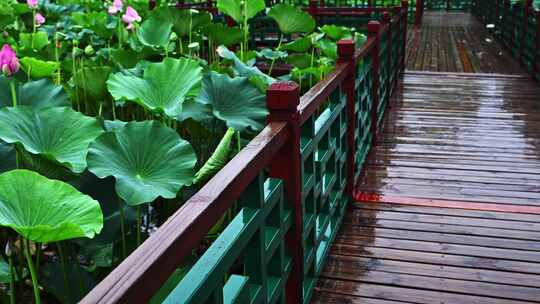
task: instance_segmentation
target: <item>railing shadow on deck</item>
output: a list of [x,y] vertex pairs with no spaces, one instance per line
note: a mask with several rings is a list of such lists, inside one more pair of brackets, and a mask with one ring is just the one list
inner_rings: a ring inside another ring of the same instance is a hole
[[298,85],[292,82],[276,83],[267,90],[267,103],[270,113],[267,126],[197,193],[190,199],[138,248],[84,298],[81,303],[147,303],[192,252],[227,210],[237,204],[241,208],[230,223],[165,300],[166,303],[303,303],[308,302],[351,195],[353,184],[359,173],[381,121],[388,101],[404,68],[407,19],[407,2],[403,1],[401,7],[392,8],[393,18],[387,11],[382,22],[372,21],[368,24],[368,40],[361,48],[356,49],[353,40],[343,40],[338,43],[339,60],[333,72],[300,98]]

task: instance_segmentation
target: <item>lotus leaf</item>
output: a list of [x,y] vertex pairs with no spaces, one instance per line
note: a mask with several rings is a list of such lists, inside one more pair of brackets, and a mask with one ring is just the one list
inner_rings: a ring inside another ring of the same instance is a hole
[[0,226],[10,227],[25,238],[35,242],[53,242],[82,237],[92,238],[101,231],[103,224],[103,216],[98,202],[86,195],[82,194],[70,185],[60,181],[49,179],[32,171],[19,169],[0,174]]
[[217,6],[218,10],[228,15],[235,21],[238,23],[243,23],[243,19],[244,15],[247,19],[253,18],[256,14],[265,9],[265,0],[217,0]]
[[[63,87],[54,85],[50,79],[40,79],[40,80],[23,83],[19,82],[16,83],[16,87],[17,105],[28,105],[37,108],[63,106],[70,106],[71,104],[68,96]],[[9,79],[4,76],[0,76],[0,108],[7,106],[12,106],[12,97],[10,91]]]
[[0,109],[0,139],[8,143],[18,143],[28,152],[59,163],[76,173],[82,173],[86,167],[86,156],[89,144],[104,131],[96,119],[82,114],[66,107],[61,107],[37,109],[27,106],[19,106],[15,108],[7,107]]
[[267,14],[276,21],[280,29],[283,34],[304,33],[310,33],[315,27],[315,21],[311,15],[294,6],[287,4],[278,4],[273,6]]
[[112,74],[107,81],[108,88],[115,100],[131,100],[152,111],[165,114],[170,117],[174,117],[181,113],[183,101],[187,98],[197,96],[201,88],[202,70],[197,61],[189,59],[180,59],[166,58],[162,63],[149,63],[142,78],[121,73]]
[[123,128],[104,133],[91,144],[88,155],[89,170],[101,179],[113,175],[116,180],[115,188],[118,195],[129,205],[137,205],[154,201],[159,196],[170,199],[175,197],[182,186],[191,184],[193,179],[193,169],[197,161],[196,155],[188,142],[180,138],[176,131],[167,127],[156,121],[145,121],[143,122],[130,122]]
[[231,78],[227,75],[221,74],[215,72],[211,72],[203,81],[203,90],[198,99],[200,102],[211,105],[215,116],[219,119],[225,121],[228,127],[233,128],[239,131],[243,131],[248,128],[255,130],[262,129],[264,120],[268,113],[265,103],[265,95],[252,85],[246,77],[239,77]]

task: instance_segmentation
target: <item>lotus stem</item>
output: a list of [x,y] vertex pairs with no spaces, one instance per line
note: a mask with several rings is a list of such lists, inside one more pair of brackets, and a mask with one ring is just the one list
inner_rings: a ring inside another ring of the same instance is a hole
[[243,17],[243,25],[244,39],[244,43],[243,56],[242,60],[245,60],[244,52],[246,55],[248,51],[248,27],[247,8],[247,1],[249,0],[244,0]]
[[42,251],[41,244],[37,243],[35,243],[36,249],[36,263],[35,261],[36,272],[39,273],[40,261],[40,259]]
[[32,11],[32,15],[33,31],[31,45],[32,50],[34,50],[34,44],[36,29],[36,11],[34,8]]
[[71,303],[71,295],[70,297],[68,278],[66,267],[66,263],[65,256],[63,253],[62,246],[60,242],[58,242],[57,245],[58,253],[60,257],[61,263],[61,267],[63,275],[64,287],[66,294],[65,293],[67,303]]
[[33,261],[30,255],[30,245],[28,240],[24,240],[24,252],[30,272],[31,276],[34,295],[36,304],[40,304],[41,303],[38,279],[36,270],[35,269]]
[[[272,70],[275,63],[276,58],[274,57],[271,62],[271,64],[269,70],[268,75],[271,76]],[[280,35],[280,41],[279,39],[278,45],[276,49],[277,52],[279,52],[281,47],[283,38],[283,34]]]
[[11,92],[13,108],[17,106],[17,98],[15,85],[15,81],[13,80],[11,80],[10,82],[10,86]]
[[241,140],[240,131],[237,131],[237,146],[238,154],[241,150]]
[[56,32],[54,36],[55,36],[55,60],[58,65],[57,75],[56,82],[57,85],[61,85],[61,65],[59,59],[59,46],[58,33]]
[[116,120],[116,116],[117,118],[116,114],[115,103],[114,99],[111,99],[111,103],[112,109],[113,120]]
[[122,38],[121,40],[122,32],[122,23],[119,17],[118,22],[117,28],[118,42],[118,48],[121,49],[122,47]]
[[77,111],[81,112],[80,111],[80,100],[78,92],[77,80],[76,77],[77,79],[76,71],[77,73],[76,59],[76,55],[75,48],[76,48],[78,44],[74,43],[72,50],[72,73],[75,81],[74,82],[74,86],[75,98],[77,106]]
[[[16,303],[15,298],[15,275],[14,271],[15,271],[13,264],[13,259],[12,255],[13,253],[11,249],[9,250],[11,251],[10,254],[8,256],[9,267],[10,271],[10,304],[14,304]],[[8,240],[8,246],[12,247],[11,246],[11,245]]]
[[125,232],[125,228],[124,213],[121,201],[119,198],[118,203],[120,215],[121,232],[122,238],[122,250],[123,258],[125,259],[127,255],[126,244]]
[[141,209],[139,204],[136,208],[136,217],[137,215],[136,230],[137,228],[136,234],[137,246],[140,246],[141,242]]

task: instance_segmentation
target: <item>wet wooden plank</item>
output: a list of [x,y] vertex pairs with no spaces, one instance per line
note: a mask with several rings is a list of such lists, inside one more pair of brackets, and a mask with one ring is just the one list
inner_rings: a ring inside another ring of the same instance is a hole
[[[313,302],[321,303],[368,303],[372,300],[414,303],[540,303],[540,162],[540,87],[526,78],[519,76],[453,73],[406,73],[401,87],[392,98],[393,107],[385,119],[384,128],[368,158],[355,190],[357,202],[350,205],[321,277]],[[486,42],[472,40],[471,34],[454,27],[448,34],[464,41],[473,70],[495,71],[493,61],[480,62]],[[444,51],[433,51],[434,44],[420,46],[419,53],[428,50],[428,59],[422,58],[422,64],[429,62],[450,66],[450,58],[445,64]],[[422,29],[422,35],[432,35],[442,30]]]
[[408,58],[407,69],[412,70],[481,73],[526,74],[519,64],[514,64],[514,60],[509,52],[497,41],[491,35],[482,24],[475,19],[471,14],[460,12],[425,12],[422,28],[411,30],[416,36],[408,46]]
[[[339,280],[322,278],[319,283],[319,290],[322,291],[335,294],[344,294],[354,296],[359,296],[394,301],[404,301],[410,303],[420,303],[431,304],[435,303],[456,304],[470,303],[485,304],[508,304],[508,299],[499,299],[491,297],[486,297],[467,295],[448,292],[444,292],[422,289],[415,289],[392,286],[379,284],[361,283],[350,281]],[[526,301],[519,301],[515,300],[511,303],[530,303]],[[361,301],[356,303],[362,303]]]
[[413,262],[406,262],[374,258],[336,255],[330,255],[327,262],[327,266],[324,270],[323,275],[327,277],[338,275],[343,279],[355,280],[368,271],[376,271],[389,273],[412,274],[427,277],[452,279],[476,282],[486,282],[499,284],[532,287],[540,287],[540,281],[536,275],[476,269],[439,265],[426,264]]

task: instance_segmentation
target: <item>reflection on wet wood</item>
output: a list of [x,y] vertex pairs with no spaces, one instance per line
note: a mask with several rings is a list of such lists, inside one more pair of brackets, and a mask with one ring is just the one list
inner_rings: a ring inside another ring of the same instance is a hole
[[[357,202],[351,204],[322,273],[313,299],[313,303],[457,303],[540,303],[540,87],[524,77],[499,75],[409,72],[405,75],[402,86],[392,99],[391,107],[376,145],[372,150],[355,189]],[[439,58],[437,62],[449,65],[451,61]],[[471,62],[472,69],[478,66]]]
[[490,35],[483,25],[474,18],[470,13],[456,12],[425,12],[422,28],[411,28],[409,37],[407,61],[407,69],[414,70],[449,72],[520,74],[525,74],[524,70],[514,61],[510,53]]

